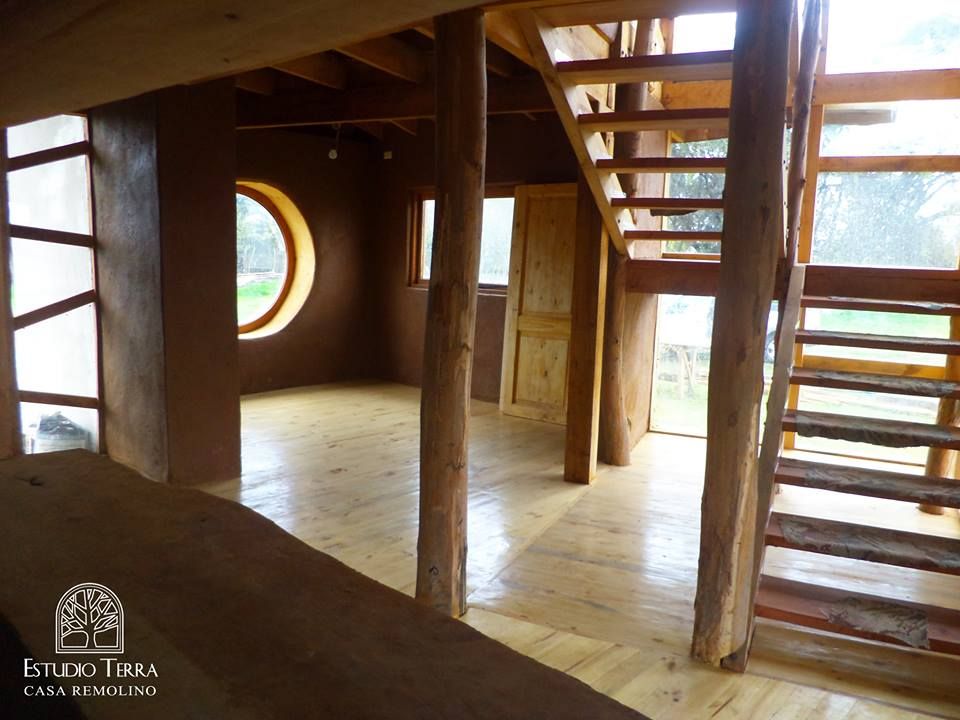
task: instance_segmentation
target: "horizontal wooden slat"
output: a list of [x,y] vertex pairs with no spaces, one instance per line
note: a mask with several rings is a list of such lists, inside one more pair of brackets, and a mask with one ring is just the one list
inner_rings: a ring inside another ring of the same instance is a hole
[[781,457],[776,472],[776,482],[784,484],[913,503],[947,507],[960,508],[960,480],[924,475],[917,475],[813,462],[791,458]]
[[54,393],[20,390],[18,395],[21,402],[55,405],[93,409],[99,409],[99,402],[97,398]]
[[15,317],[13,321],[14,330],[19,330],[95,302],[97,297],[95,291],[90,290],[44,307]]
[[946,69],[819,75],[816,80],[813,102],[819,105],[890,102],[913,100],[954,99],[960,97],[960,69]]
[[678,173],[725,172],[726,158],[667,158],[643,157],[641,158],[611,158],[601,159],[596,162],[597,171],[623,173]]
[[564,4],[549,2],[533,3],[534,6],[547,5],[536,10],[546,22],[557,27],[577,25],[583,25],[649,18],[675,17],[681,15],[708,13],[731,12],[736,11],[736,0],[601,0],[597,2],[587,2]]
[[862,359],[804,354],[802,364],[806,368],[817,369],[840,370],[850,372],[869,372],[920,378],[944,379],[944,369],[942,365],[913,364]]
[[960,611],[814,585],[763,575],[761,579],[755,607],[757,616],[772,620],[791,623],[820,630],[951,654],[960,654]]
[[569,316],[558,316],[542,313],[524,313],[518,316],[518,330],[521,334],[551,337],[570,337],[571,320]]
[[960,539],[936,536],[775,512],[771,514],[764,541],[769,545],[846,558],[956,575],[960,575]]
[[670,210],[723,209],[723,200],[706,198],[668,198],[646,197],[611,198],[611,206],[615,208],[624,208]]
[[852,347],[952,355],[960,355],[960,341],[947,339],[895,336],[812,330],[798,330],[796,340],[797,344]]
[[819,172],[960,172],[960,156],[954,155],[900,155],[898,156],[849,156],[821,157],[819,161]]
[[960,315],[960,305],[949,303],[925,302],[916,302],[869,299],[849,297],[829,297],[805,296],[802,300],[802,306],[808,308],[819,308],[853,310],[877,312],[892,312],[908,314],[937,315]]
[[839,414],[802,411],[791,411],[785,414],[783,424],[784,430],[796,432],[804,437],[816,437],[866,443],[890,447],[909,447],[924,446],[960,449],[960,428],[930,424],[850,416]]
[[711,296],[716,294],[719,276],[719,263],[705,260],[653,260],[631,260],[627,262],[626,288],[628,292]]
[[583,130],[601,132],[637,132],[655,130],[720,129],[726,129],[729,122],[729,109],[722,108],[675,110],[658,110],[623,112],[585,113],[578,116],[578,122]]
[[88,154],[90,147],[89,142],[84,140],[74,143],[9,158],[7,162],[7,172],[12,172]]
[[10,225],[10,236],[14,238],[61,244],[75,246],[93,248],[95,244],[95,240],[93,236],[82,234],[17,225]]
[[562,80],[578,84],[609,84],[650,82],[667,80],[674,81],[691,81],[729,79],[732,73],[732,50],[658,55],[645,55],[559,62],[556,66]]
[[942,303],[960,303],[960,271],[952,269],[906,268],[808,265],[805,290],[807,296],[859,298],[882,300],[897,300]]
[[791,383],[797,385],[916,396],[953,399],[960,398],[960,382],[938,379],[932,379],[869,373],[856,373],[844,371],[803,368],[795,368],[791,375]]
[[668,231],[646,230],[632,230],[623,234],[626,240],[686,241],[706,241],[719,242],[722,237],[722,232],[692,231]]

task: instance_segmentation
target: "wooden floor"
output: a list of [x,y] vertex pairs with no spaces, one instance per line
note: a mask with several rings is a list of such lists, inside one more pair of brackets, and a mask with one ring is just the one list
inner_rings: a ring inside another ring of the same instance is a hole
[[[759,627],[749,673],[738,675],[700,665],[688,659],[699,536],[698,522],[704,451],[703,440],[651,433],[636,448],[630,468],[603,468],[593,487],[575,486],[562,482],[562,427],[501,416],[493,404],[474,403],[470,465],[468,587],[470,608],[463,621],[522,652],[567,672],[654,718],[875,718],[960,717],[960,660],[801,631],[768,622]],[[412,595],[414,586],[417,519],[418,389],[393,384],[348,384],[313,387],[246,397],[243,402],[244,470],[242,480],[207,486],[206,490],[247,504],[298,537],[385,584]],[[960,577],[938,577],[786,551],[770,554],[769,572],[787,577],[823,581],[960,607]],[[896,526],[960,535],[956,514],[936,518],[883,501],[841,499],[801,488],[785,488],[777,509],[831,517],[866,517]]]

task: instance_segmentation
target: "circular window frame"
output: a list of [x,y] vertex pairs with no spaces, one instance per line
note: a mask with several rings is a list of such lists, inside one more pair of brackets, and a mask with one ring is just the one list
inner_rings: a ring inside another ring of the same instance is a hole
[[238,332],[241,336],[262,329],[275,318],[288,298],[292,287],[296,271],[297,259],[296,244],[294,240],[293,233],[285,217],[270,197],[261,191],[246,184],[237,183],[235,187],[236,194],[245,196],[262,206],[273,218],[280,230],[283,238],[287,259],[286,270],[283,285],[280,292],[270,308],[254,320],[244,324],[238,324]]

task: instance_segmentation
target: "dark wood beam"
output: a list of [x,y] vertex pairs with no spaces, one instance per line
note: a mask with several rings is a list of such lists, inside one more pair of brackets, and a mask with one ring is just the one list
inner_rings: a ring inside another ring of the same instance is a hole
[[436,92],[438,99],[436,146],[437,197],[423,365],[420,441],[420,502],[416,598],[446,615],[459,616],[466,611],[467,500],[470,393],[478,289],[486,146],[486,84],[484,19],[481,9],[471,9],[439,17],[435,19],[437,65]]
[[6,131],[0,128],[0,459],[10,458],[22,452],[19,408],[14,353],[14,331],[10,290],[12,286],[11,267],[11,243],[8,210],[7,171],[7,150]]
[[[380,87],[345,91],[336,98],[312,93],[275,96],[269,99],[252,97],[238,98],[238,129],[323,125],[369,121],[384,121],[424,119],[434,118],[435,112],[435,99],[433,89],[425,85],[414,86],[397,84]],[[491,115],[499,114],[552,112],[555,108],[538,75],[527,75],[510,79],[492,78],[489,85],[487,113]]]
[[238,89],[260,95],[268,96],[272,96],[276,89],[276,77],[272,70],[265,68],[255,70],[239,74],[234,79],[235,84]]
[[419,84],[425,82],[429,73],[429,58],[412,46],[392,36],[385,36],[366,40],[362,42],[338,48],[338,51],[356,60],[399,78]]
[[307,56],[272,66],[279,71],[333,89],[344,89],[347,84],[347,71],[346,62],[331,52],[325,52]]

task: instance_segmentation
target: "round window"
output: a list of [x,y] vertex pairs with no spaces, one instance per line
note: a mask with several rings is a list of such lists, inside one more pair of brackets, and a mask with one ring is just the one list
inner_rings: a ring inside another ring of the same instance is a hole
[[289,291],[294,274],[295,258],[292,234],[285,220],[272,201],[264,194],[250,187],[238,186],[236,197],[237,229],[237,305],[239,333],[247,333],[262,327],[276,315]]

